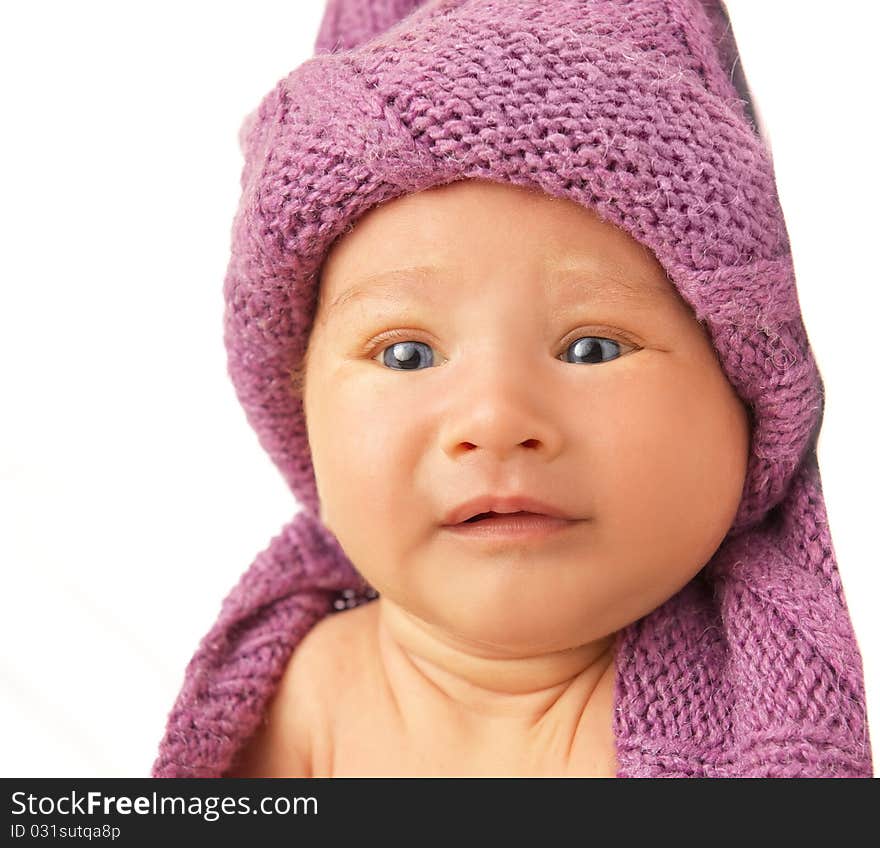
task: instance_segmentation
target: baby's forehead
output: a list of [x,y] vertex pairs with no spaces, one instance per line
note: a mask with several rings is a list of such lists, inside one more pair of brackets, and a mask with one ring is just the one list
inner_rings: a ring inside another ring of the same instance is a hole
[[[603,220],[592,210],[569,201],[509,186],[513,194],[469,186],[463,190],[444,187],[436,194],[430,191],[407,195],[372,209],[335,242],[320,271],[321,308],[327,316],[367,302],[406,298],[430,301],[436,308],[460,298],[504,286],[527,287],[550,300],[578,299],[632,304],[669,295],[673,287],[663,267],[649,249],[620,228]],[[505,204],[527,196],[525,211],[521,205],[498,212],[499,202]]]
[[410,254],[413,264],[424,261],[426,254],[440,261],[444,254],[471,254],[478,258],[479,249],[501,245],[512,255],[529,252],[540,253],[549,259],[587,250],[617,253],[645,249],[623,229],[605,220],[593,209],[565,197],[556,197],[534,188],[482,180],[466,179],[420,191],[397,196],[371,207],[359,215],[338,235],[325,256],[321,273],[333,276],[336,266],[346,267],[351,264],[400,262],[401,255]]

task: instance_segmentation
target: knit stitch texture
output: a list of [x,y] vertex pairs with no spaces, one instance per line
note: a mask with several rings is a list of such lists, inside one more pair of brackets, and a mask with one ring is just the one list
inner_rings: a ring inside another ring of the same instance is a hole
[[815,450],[823,412],[823,384],[802,323],[790,251],[770,157],[732,76],[737,53],[720,6],[709,0],[330,0],[311,58],[277,83],[243,124],[240,139],[245,161],[225,286],[225,339],[230,377],[256,435],[303,507],[259,555],[224,601],[219,617],[190,661],[151,774],[157,777],[222,776],[257,728],[294,648],[313,625],[336,608],[368,600],[370,589],[321,520],[301,401],[289,388],[306,348],[316,307],[320,267],[335,239],[370,208],[398,196],[461,179],[483,179],[530,187],[586,206],[651,249],[708,333],[729,381],[751,413],[752,442],[742,500],[730,531],[708,564],[676,596],[618,633],[613,721],[620,777],[856,777],[872,775],[861,658],[847,609],[828,526]]

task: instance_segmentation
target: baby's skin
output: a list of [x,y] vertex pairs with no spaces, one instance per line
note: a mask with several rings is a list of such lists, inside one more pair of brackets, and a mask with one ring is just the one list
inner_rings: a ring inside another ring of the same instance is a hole
[[[379,598],[321,620],[295,649],[263,723],[229,776],[615,776],[617,768],[612,727],[615,637],[619,630],[661,605],[697,574],[725,537],[740,502],[749,452],[750,416],[720,367],[708,334],[648,248],[580,205],[525,188],[484,181],[461,181],[392,200],[371,210],[334,245],[322,269],[319,304],[304,367],[293,389],[301,391],[323,520]],[[521,496],[547,503],[569,518],[548,532],[494,534],[448,526],[453,511],[472,498]]]

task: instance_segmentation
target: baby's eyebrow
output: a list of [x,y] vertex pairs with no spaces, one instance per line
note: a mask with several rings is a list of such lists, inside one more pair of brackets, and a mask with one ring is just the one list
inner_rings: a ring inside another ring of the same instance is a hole
[[[647,278],[644,272],[622,273],[621,269],[612,270],[594,263],[580,264],[569,264],[547,268],[544,275],[547,285],[562,303],[577,302],[625,302],[629,304],[655,304],[657,298],[667,293],[667,289]],[[362,276],[330,302],[324,314],[324,324],[332,315],[341,313],[352,303],[367,300],[427,299],[432,302],[441,301],[446,292],[435,283],[443,277],[443,271],[437,266],[419,265],[386,270]]]
[[340,294],[329,304],[325,313],[325,321],[334,313],[343,311],[346,306],[359,300],[370,299],[378,299],[389,300],[400,296],[402,291],[415,295],[414,287],[430,297],[433,287],[424,284],[440,279],[441,271],[437,266],[421,266],[411,266],[378,272],[360,277],[347,289]]

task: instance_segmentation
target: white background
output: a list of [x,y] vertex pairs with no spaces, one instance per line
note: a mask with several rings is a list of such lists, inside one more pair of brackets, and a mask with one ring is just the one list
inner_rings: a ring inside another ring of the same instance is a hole
[[[117,3],[7,3],[0,23],[2,294],[0,305],[0,563],[2,567],[0,698],[3,776],[147,776],[187,662],[238,577],[298,507],[246,422],[226,373],[222,336],[222,288],[242,161],[236,138],[242,119],[280,78],[310,56],[323,9],[323,0]],[[806,326],[827,388],[827,408],[818,450],[833,538],[864,665],[875,746],[880,745],[880,627],[878,623],[877,485],[876,320],[878,303],[875,110],[877,13],[872,3],[731,0],[729,7],[744,66],[772,144],[779,187],[793,245]]]

